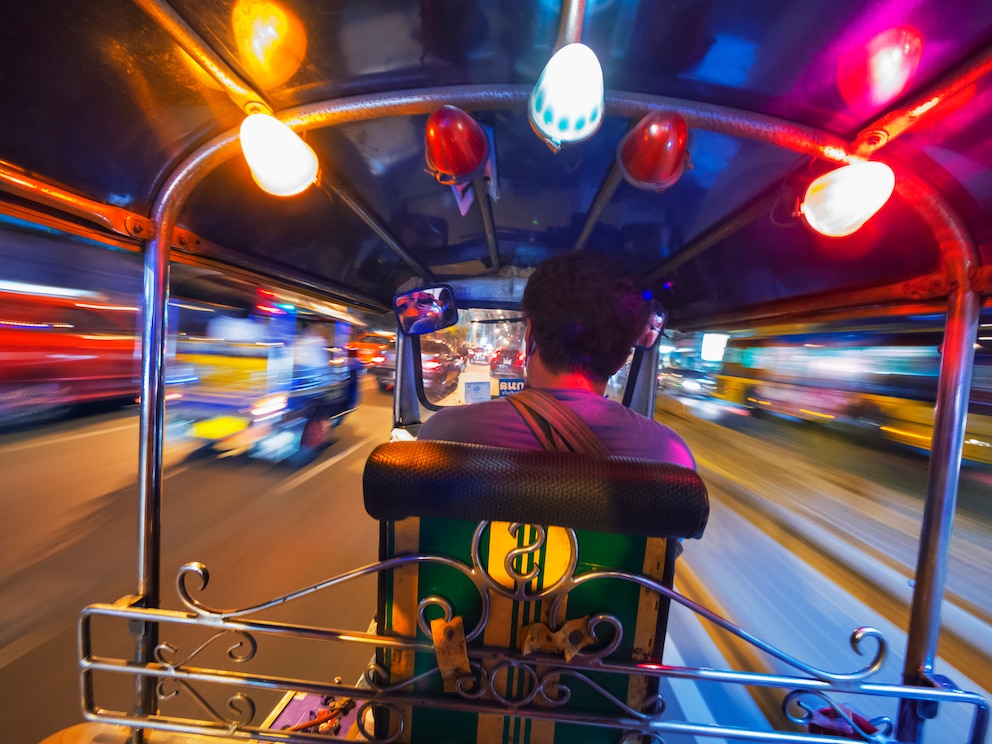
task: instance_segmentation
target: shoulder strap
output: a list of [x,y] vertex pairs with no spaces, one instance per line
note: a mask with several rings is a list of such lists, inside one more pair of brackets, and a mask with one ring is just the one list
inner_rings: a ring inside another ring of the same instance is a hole
[[553,451],[571,451],[607,457],[611,455],[610,451],[583,421],[569,407],[547,392],[532,388],[527,388],[507,399],[514,405],[545,449]]

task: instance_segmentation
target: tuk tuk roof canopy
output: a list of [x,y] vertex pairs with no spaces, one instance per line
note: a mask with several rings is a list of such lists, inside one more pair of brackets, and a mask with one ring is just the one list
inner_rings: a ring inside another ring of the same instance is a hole
[[[505,1],[330,3],[319,0],[105,0],[97,4],[39,0],[7,9],[0,55],[0,184],[7,213],[28,206],[93,228],[89,201],[107,208],[99,229],[142,239],[156,208],[184,178],[191,185],[176,217],[175,258],[214,267],[235,266],[279,277],[291,288],[359,308],[386,311],[397,288],[412,282],[485,280],[483,287],[575,246],[620,255],[654,287],[676,329],[726,325],[731,317],[782,317],[840,303],[887,304],[942,297],[961,274],[948,271],[946,223],[967,252],[970,281],[989,294],[992,212],[992,5],[985,0],[926,0],[916,3],[817,0],[789,5],[712,0],[694,3]],[[562,39],[576,36],[599,57],[605,85],[605,108],[596,134],[553,151],[532,129],[531,93]],[[895,194],[863,227],[845,238],[819,236],[798,214],[799,200],[814,178],[859,158],[886,162],[896,175]],[[276,198],[257,188],[236,140],[246,114],[268,111],[298,131],[319,160],[318,185],[294,197]],[[677,113],[687,125],[683,173],[662,191],[636,188],[619,175],[616,152],[625,135],[649,112]],[[459,106],[477,120],[489,141],[484,171],[462,184],[439,183],[428,171],[424,148],[428,116],[443,105]],[[70,195],[57,197],[24,187],[24,178],[38,179]],[[194,161],[209,165],[201,172],[183,171]]]

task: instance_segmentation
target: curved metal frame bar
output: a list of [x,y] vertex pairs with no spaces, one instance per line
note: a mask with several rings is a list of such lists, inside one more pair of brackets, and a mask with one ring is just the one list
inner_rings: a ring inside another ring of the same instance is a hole
[[35,203],[54,208],[64,213],[80,217],[119,235],[136,238],[147,238],[151,233],[151,221],[140,215],[122,208],[94,201],[44,182],[0,161],[0,189],[7,192]]
[[[922,205],[920,211],[938,240],[951,286],[940,366],[926,497],[917,562],[903,678],[906,684],[930,684],[939,639],[941,606],[948,564],[952,526],[957,496],[974,358],[974,342],[978,332],[980,303],[979,292],[972,285],[972,273],[979,263],[976,247],[964,229],[960,219],[945,200],[913,179],[900,185],[900,192],[913,203]],[[913,703],[902,702],[896,736],[905,741],[919,741],[925,715]]]
[[229,98],[244,111],[255,108],[271,109],[264,96],[254,89],[231,68],[222,57],[211,48],[168,3],[157,0],[134,0],[136,4],[146,11],[157,25],[168,32],[180,47],[185,51],[226,91]]

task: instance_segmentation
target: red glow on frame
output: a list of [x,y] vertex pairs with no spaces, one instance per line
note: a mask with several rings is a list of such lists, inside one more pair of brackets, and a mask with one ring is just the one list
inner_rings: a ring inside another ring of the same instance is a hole
[[688,131],[685,121],[676,113],[658,110],[650,113],[625,135],[619,146],[617,160],[624,178],[637,188],[659,192],[671,187],[680,177],[684,168],[686,143]]
[[856,115],[868,115],[891,102],[905,91],[916,74],[923,54],[923,39],[918,31],[910,27],[898,27],[885,30],[872,39],[863,47],[838,58],[837,80],[838,88],[844,100]]
[[433,112],[428,118],[425,141],[425,157],[430,171],[440,183],[451,184],[467,180],[476,174],[484,164],[488,155],[488,140],[480,125],[468,113],[454,106],[445,105]]
[[964,108],[976,95],[978,86],[974,82],[958,90],[940,97],[935,96],[909,112],[911,117],[919,120],[915,127],[916,131],[920,131],[941,121],[946,117]]

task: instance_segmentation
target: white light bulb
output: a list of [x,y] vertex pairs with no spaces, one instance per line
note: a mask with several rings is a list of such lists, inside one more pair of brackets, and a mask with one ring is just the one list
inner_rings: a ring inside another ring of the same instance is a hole
[[256,182],[265,192],[278,196],[291,196],[302,192],[317,180],[318,162],[315,152],[297,133],[271,115],[258,113],[247,116],[241,125],[240,134],[242,150]]
[[844,237],[855,232],[885,204],[893,192],[895,184],[895,175],[887,164],[876,162],[856,162],[825,174],[814,180],[807,189],[800,211],[814,230],[828,237]]

